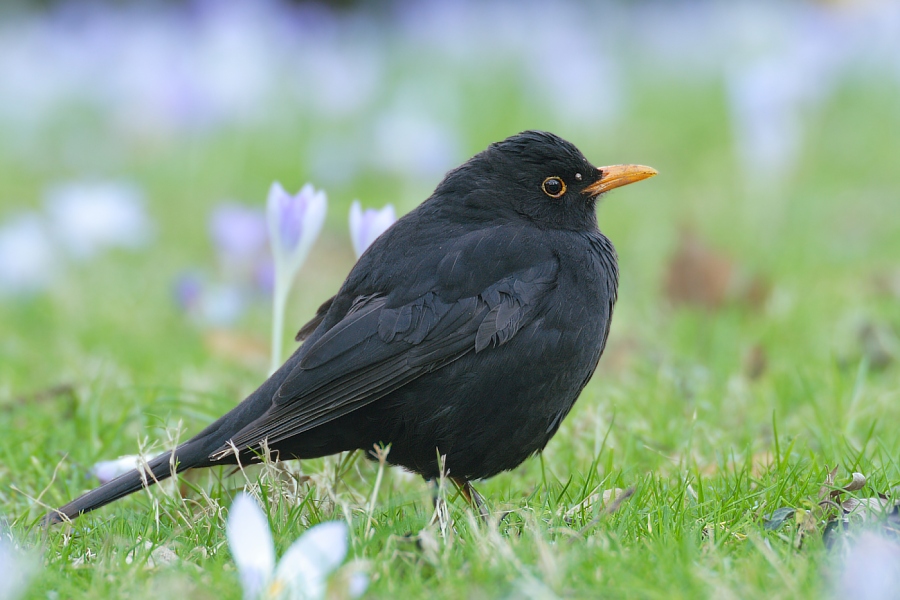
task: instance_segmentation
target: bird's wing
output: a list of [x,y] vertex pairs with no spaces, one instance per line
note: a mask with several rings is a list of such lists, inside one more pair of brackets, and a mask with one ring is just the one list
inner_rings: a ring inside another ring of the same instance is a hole
[[[271,444],[301,433],[351,412],[379,399],[424,374],[439,369],[469,352],[481,352],[504,344],[542,311],[544,299],[556,284],[558,265],[554,259],[506,276],[476,295],[445,302],[436,292],[429,291],[413,301],[397,307],[390,307],[385,296],[376,294],[359,296],[344,318],[315,341],[275,394],[271,409],[233,436],[230,442],[240,449],[255,445],[266,439]],[[230,453],[232,446],[228,443],[211,454],[214,460]]]
[[324,302],[318,309],[314,317],[308,322],[300,328],[295,337],[295,341],[301,342],[306,340],[318,327],[324,320],[336,297],[333,296]]

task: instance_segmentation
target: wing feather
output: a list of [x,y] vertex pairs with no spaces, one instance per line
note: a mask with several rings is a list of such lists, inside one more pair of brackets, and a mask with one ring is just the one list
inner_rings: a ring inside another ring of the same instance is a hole
[[441,368],[470,352],[502,345],[540,312],[542,301],[555,283],[557,264],[552,260],[505,277],[477,295],[448,302],[432,291],[399,307],[389,307],[386,296],[372,295],[358,297],[345,317],[315,341],[275,394],[272,406],[267,412],[233,436],[229,442],[211,454],[215,460],[231,452],[231,443],[241,449],[255,446],[265,439],[271,444],[289,438],[356,410],[393,392],[421,375]]
[[333,297],[324,302],[318,309],[314,317],[299,330],[295,337],[295,341],[301,342],[307,339],[318,327],[323,321],[335,298]]

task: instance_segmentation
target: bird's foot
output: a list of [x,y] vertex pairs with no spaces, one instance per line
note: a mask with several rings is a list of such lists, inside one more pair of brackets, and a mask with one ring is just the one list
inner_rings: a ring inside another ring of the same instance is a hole
[[490,515],[485,500],[469,481],[459,478],[451,478],[451,479],[458,488],[461,494],[468,503],[476,512],[483,523],[488,523],[490,519]]

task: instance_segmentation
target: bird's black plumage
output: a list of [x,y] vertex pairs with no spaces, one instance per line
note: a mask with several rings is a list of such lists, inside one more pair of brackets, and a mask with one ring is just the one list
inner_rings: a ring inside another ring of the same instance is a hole
[[482,478],[513,468],[548,443],[594,371],[606,342],[617,291],[618,271],[614,247],[597,228],[594,199],[604,191],[654,174],[649,168],[629,166],[597,169],[573,145],[550,133],[528,131],[494,144],[446,176],[430,198],[391,227],[363,254],[338,292],[297,335],[304,342],[278,371],[238,406],[185,443],[149,462],[145,471],[133,470],[47,515],[50,522],[72,518],[146,486],[185,469],[256,460],[262,440],[281,459],[317,457],[342,451],[391,444],[388,461],[432,479],[439,475],[438,456],[446,456],[444,469],[458,482]]

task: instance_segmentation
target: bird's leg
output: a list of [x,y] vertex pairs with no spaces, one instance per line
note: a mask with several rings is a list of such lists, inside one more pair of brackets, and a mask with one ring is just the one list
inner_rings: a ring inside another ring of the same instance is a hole
[[451,477],[451,479],[458,488],[461,494],[470,506],[475,510],[483,522],[488,523],[490,515],[483,497],[481,496],[470,482],[464,479]]

